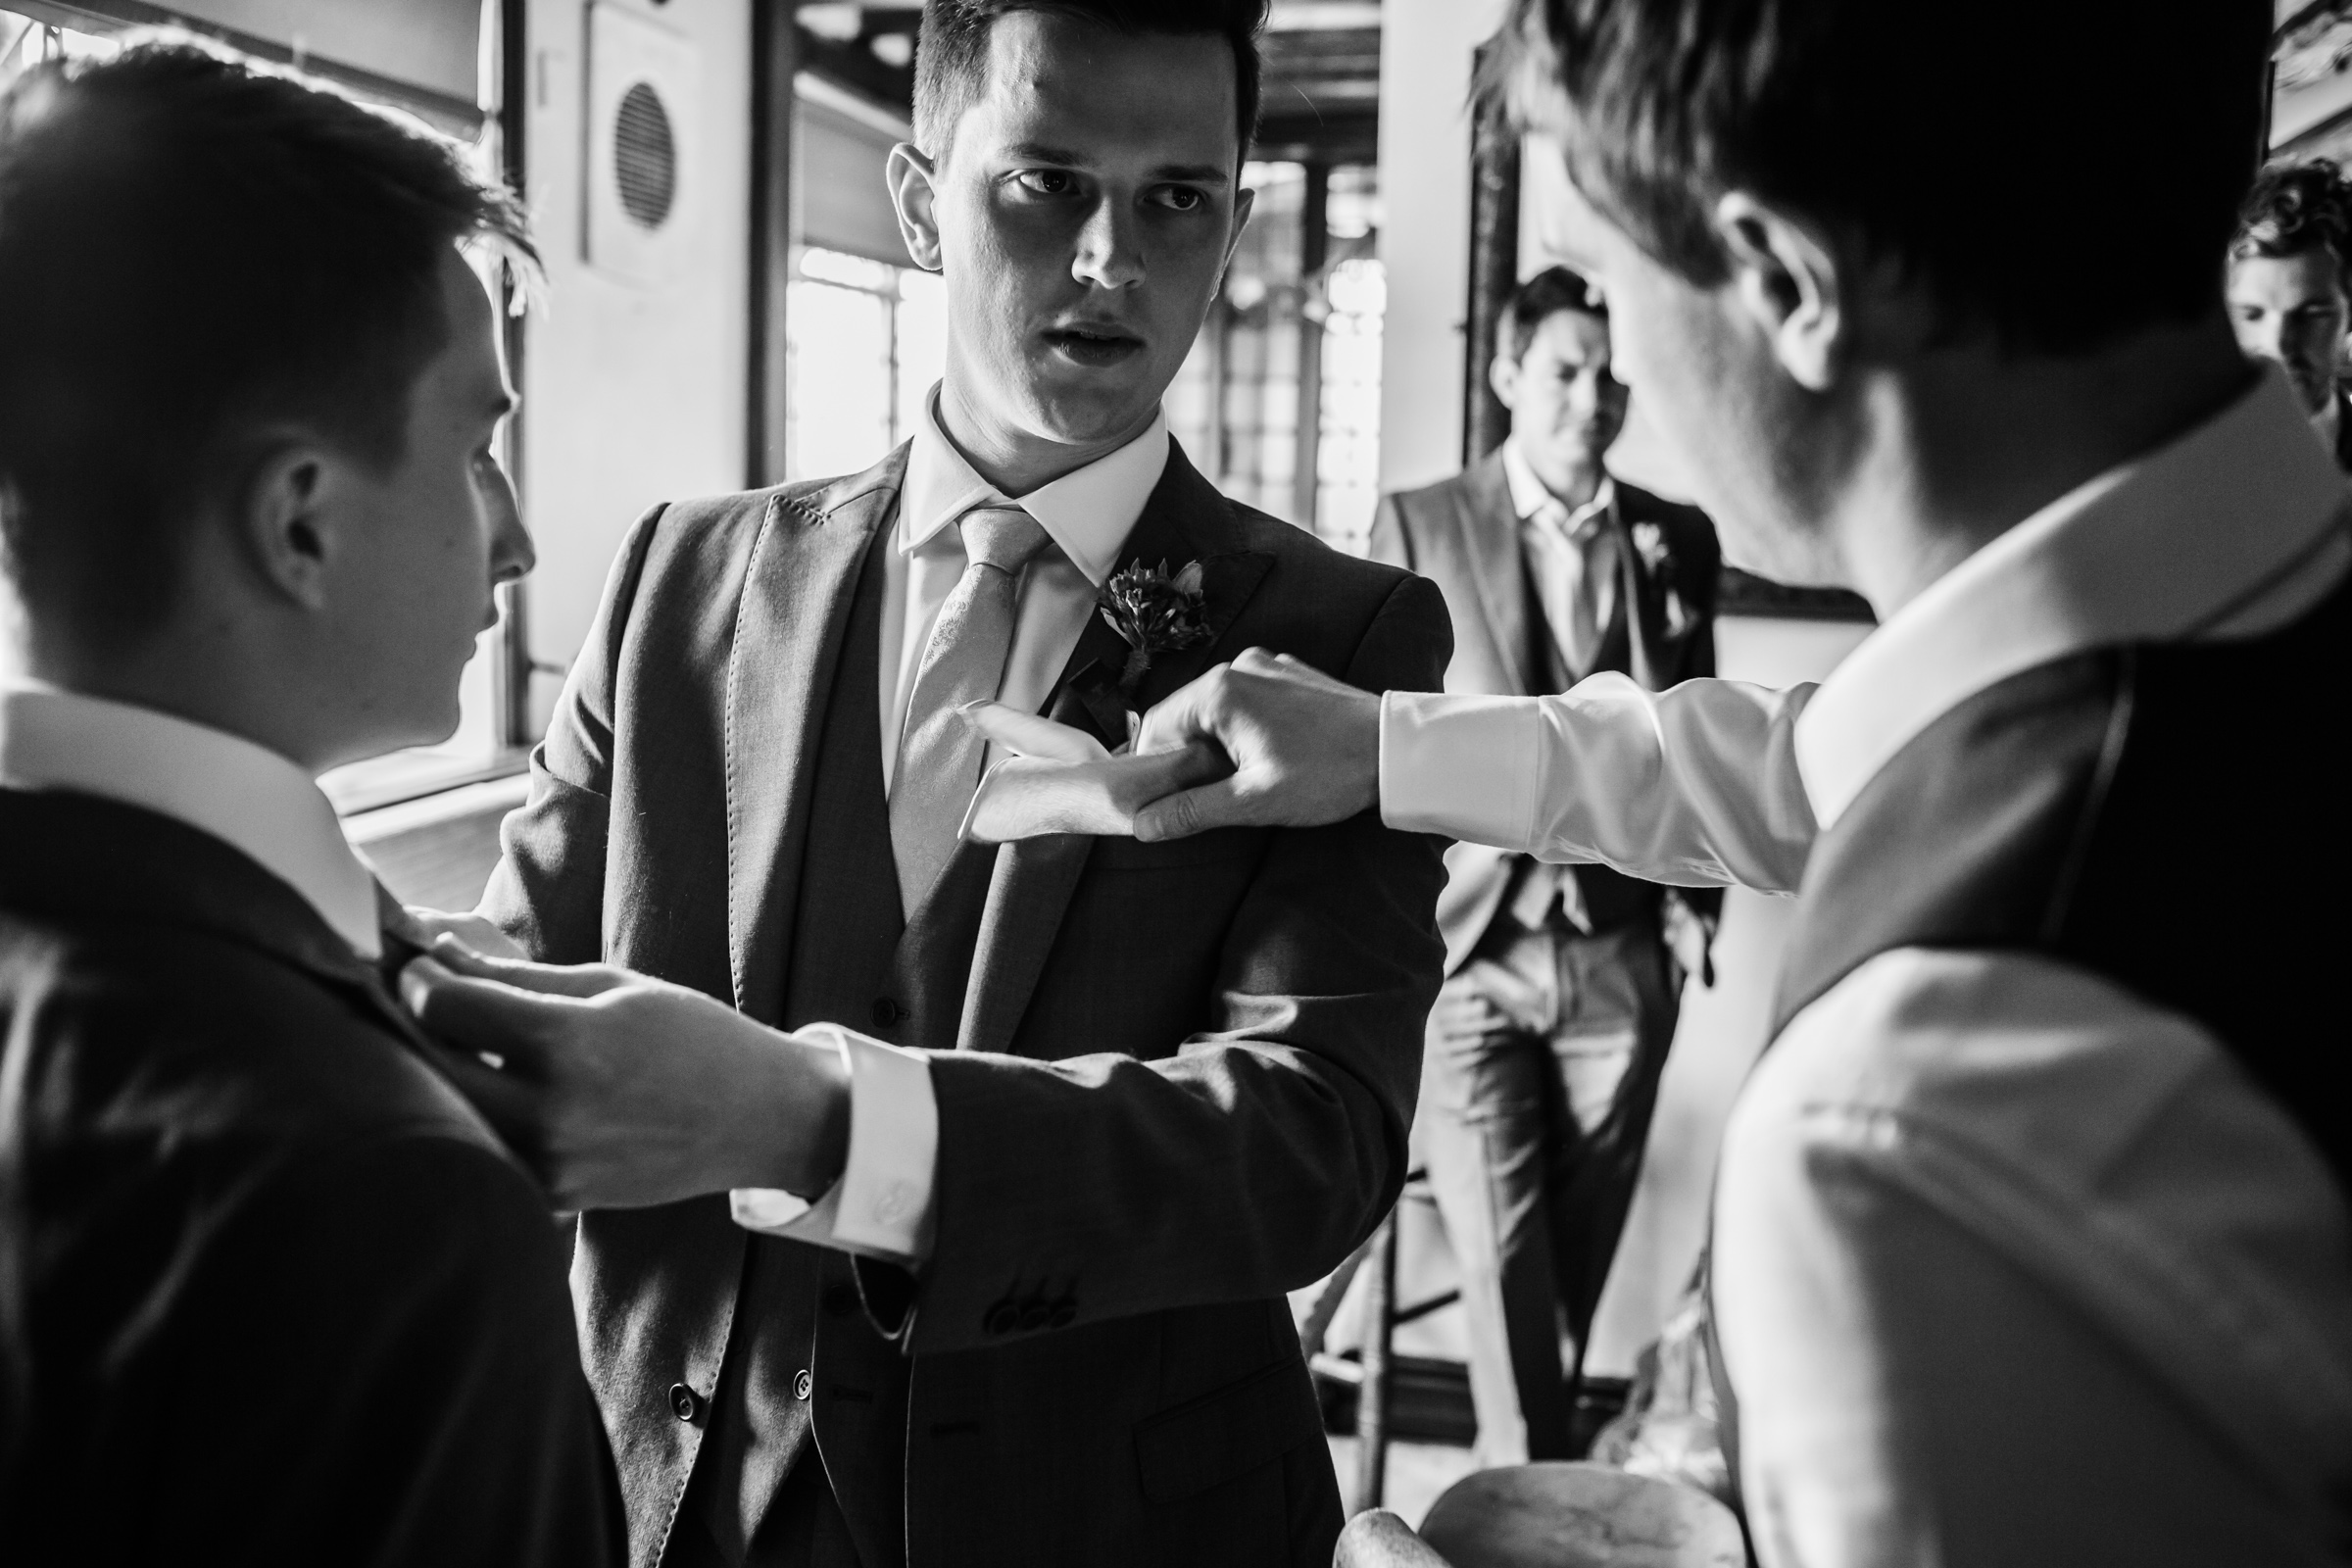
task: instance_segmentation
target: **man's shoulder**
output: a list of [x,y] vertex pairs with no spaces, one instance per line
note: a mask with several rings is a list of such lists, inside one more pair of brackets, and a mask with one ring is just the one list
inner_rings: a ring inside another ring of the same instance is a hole
[[905,455],[904,446],[868,468],[850,474],[794,480],[759,489],[689,497],[664,502],[648,512],[640,524],[673,547],[701,552],[733,544],[748,551],[761,529],[777,519],[789,517],[803,523],[819,525],[851,504],[881,492],[895,492],[903,481]]
[[307,1145],[328,1150],[370,1138],[421,1137],[504,1152],[477,1113],[385,1023],[333,985],[291,960],[230,936],[165,923],[85,918],[69,921],[11,919],[0,941],[0,1005],[20,1021],[5,1049],[11,1071],[25,1071],[58,1088],[5,1134],[70,1143],[103,1125],[159,1117],[182,1144],[282,1152]]
[[1446,518],[1465,517],[1505,525],[1515,522],[1509,504],[1509,491],[1499,453],[1474,463],[1460,471],[1429,483],[1391,491],[1383,498],[1408,528],[1425,528]]

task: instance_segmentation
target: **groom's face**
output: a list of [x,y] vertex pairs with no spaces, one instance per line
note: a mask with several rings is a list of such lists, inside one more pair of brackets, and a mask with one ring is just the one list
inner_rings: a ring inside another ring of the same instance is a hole
[[1081,449],[1121,441],[1147,425],[1195,340],[1249,206],[1237,183],[1236,69],[1231,45],[1216,35],[1125,34],[1062,16],[1020,11],[1001,18],[990,34],[985,87],[952,129],[950,144],[917,181],[908,230],[919,260],[943,270],[951,314],[949,356],[954,394],[1005,433]]

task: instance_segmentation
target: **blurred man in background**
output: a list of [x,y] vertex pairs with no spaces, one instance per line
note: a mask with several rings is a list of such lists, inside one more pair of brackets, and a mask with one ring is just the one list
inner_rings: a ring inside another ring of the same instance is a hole
[[[1439,909],[1450,976],[1429,1024],[1422,1108],[1425,1156],[1462,1282],[1482,1455],[1492,1464],[1578,1456],[1590,1436],[1560,1355],[1563,1322],[1581,1370],[1590,1325],[1624,1223],[1676,1018],[1681,978],[1664,938],[1669,892],[1602,865],[1548,865],[1528,855],[1462,842],[1447,854],[1449,881]],[[1602,459],[1625,423],[1629,392],[1612,374],[1608,311],[1576,272],[1554,266],[1520,285],[1498,326],[1490,382],[1512,416],[1512,436],[1462,475],[1383,499],[1369,553],[1431,577],[1445,592],[1457,633],[1447,691],[1507,697],[1556,693],[1600,670],[1625,672],[1651,691],[1714,670],[1712,618],[1720,556],[1706,515],[1612,478]],[[1720,894],[1681,893],[1712,920]],[[1704,931],[1687,904],[1677,924]]]
[[2279,363],[2317,431],[2342,467],[2352,471],[2352,421],[2345,417],[2346,395],[2337,378],[2342,349],[2352,318],[2352,289],[2346,278],[2352,268],[2352,185],[2328,160],[2315,160],[2270,168],[2260,176],[2241,209],[2240,227],[2231,245],[2228,280],[2228,310],[2240,346],[2250,357]]

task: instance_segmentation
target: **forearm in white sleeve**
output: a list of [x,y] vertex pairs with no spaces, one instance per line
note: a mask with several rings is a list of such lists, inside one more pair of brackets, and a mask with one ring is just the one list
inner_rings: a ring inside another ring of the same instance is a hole
[[1644,880],[1682,886],[1735,884],[1775,893],[1796,889],[1817,828],[1796,765],[1793,728],[1816,686],[1776,689],[1723,679],[1694,679],[1653,694],[1622,674],[1604,672],[1558,696],[1516,698],[1389,692],[1383,700],[1379,760],[1381,810],[1387,825],[1520,851],[1553,862],[1600,862]]

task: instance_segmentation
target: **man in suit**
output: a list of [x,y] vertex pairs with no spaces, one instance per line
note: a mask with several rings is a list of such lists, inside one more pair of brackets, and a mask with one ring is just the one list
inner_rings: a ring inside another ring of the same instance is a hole
[[[1447,853],[1448,881],[1438,911],[1449,975],[1427,1031],[1421,1145],[1461,1280],[1482,1457],[1490,1464],[1580,1456],[1595,1422],[1577,1421],[1577,1379],[1562,1376],[1563,1324],[1581,1370],[1590,1325],[1631,1201],[1658,1083],[1677,1020],[1681,975],[1666,942],[1667,890],[1602,865],[1549,866],[1527,855],[1460,842]],[[1608,311],[1574,271],[1554,266],[1520,285],[1499,322],[1489,378],[1513,418],[1510,438],[1461,476],[1383,499],[1369,552],[1437,581],[1452,613],[1456,642],[1446,691],[1506,697],[1561,692],[1594,672],[1620,671],[1652,692],[1714,670],[1712,616],[1720,555],[1707,517],[1612,477],[1602,460],[1624,424],[1628,392],[1612,374]],[[1713,918],[1720,896],[1673,895],[1680,922],[1700,929],[1686,897]]]
[[[1355,814],[1660,877],[1796,892],[1767,1047],[1731,1111],[1716,1174],[1701,1365],[1752,1551],[1764,1566],[2340,1563],[2352,1535],[2352,1120],[2325,1036],[2347,940],[2340,728],[2352,658],[2352,501],[2286,377],[2238,350],[2218,268],[2254,169],[2274,14],[2261,5],[2198,8],[2152,33],[2124,0],[1985,0],[1957,30],[1925,10],[1847,0],[1763,10],[1736,0],[1513,0],[1489,81],[1566,160],[1561,243],[1610,298],[1627,381],[1684,459],[1734,553],[1785,581],[1842,584],[1864,594],[1880,625],[1825,681],[1776,691],[1715,678],[1653,694],[1607,673],[1555,697],[1368,696],[1250,653],[1152,713],[1138,751],[1215,736],[1236,771],[1139,814],[1138,839]],[[1938,71],[1890,76],[1872,66],[1932,47]],[[2281,919],[2184,920],[2208,907],[2288,911]]]
[[[481,910],[538,962],[420,959],[409,985],[428,1027],[505,1061],[466,1080],[584,1214],[575,1273],[590,1371],[618,1450],[637,1564],[1323,1565],[1341,1524],[1336,1483],[1285,1295],[1334,1268],[1384,1214],[1401,1184],[1424,1017],[1440,982],[1438,846],[1364,818],[1306,833],[1237,833],[1166,851],[1065,832],[994,847],[961,838],[987,748],[961,710],[991,697],[1123,744],[1128,714],[1242,646],[1264,642],[1367,689],[1438,686],[1450,642],[1437,590],[1220,497],[1168,437],[1159,399],[1192,345],[1250,203],[1237,184],[1256,108],[1258,0],[1153,7],[935,0],[921,22],[916,141],[894,150],[890,177],[911,255],[946,275],[949,368],[912,441],[862,474],[655,509],[628,535]],[[1114,574],[1199,567],[1200,593],[1150,586],[1165,629],[1138,659],[1096,603]]]
[[2230,246],[2227,290],[2231,322],[2240,347],[2248,356],[2280,365],[2320,436],[2342,468],[2352,472],[2352,426],[2338,375],[2347,332],[2352,325],[2352,186],[2328,160],[2315,159],[2266,169],[2241,206],[2238,231]]
[[489,443],[508,408],[491,301],[459,247],[481,239],[528,253],[518,208],[467,176],[453,150],[339,97],[182,47],[146,44],[106,63],[40,67],[0,98],[0,297],[21,301],[0,359],[0,524],[11,612],[0,661],[0,1541],[12,1564],[602,1564],[619,1559],[617,1488],[573,1340],[561,1247],[540,1189],[426,1059],[422,1039],[385,988],[378,890],[313,777],[336,763],[447,736],[493,589],[533,559]]

